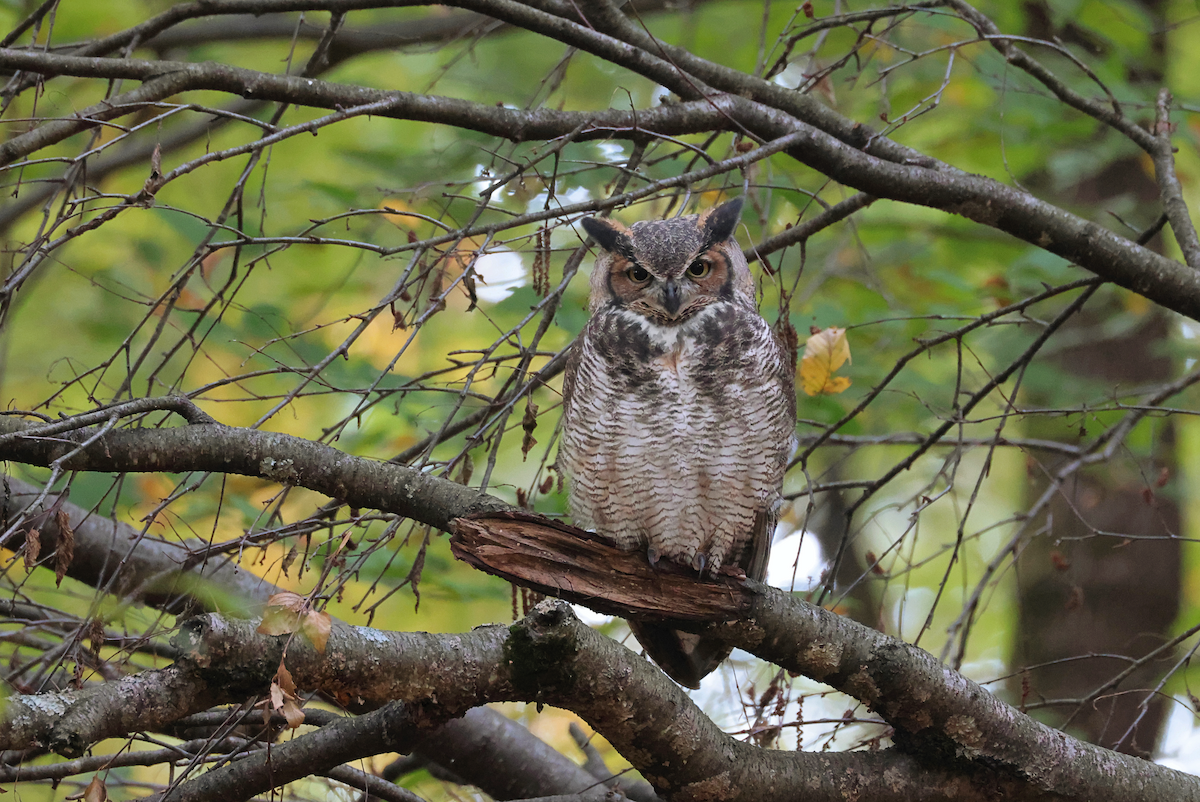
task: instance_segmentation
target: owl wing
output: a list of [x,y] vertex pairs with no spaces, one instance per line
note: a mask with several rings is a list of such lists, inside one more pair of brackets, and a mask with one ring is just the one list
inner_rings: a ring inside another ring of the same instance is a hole
[[564,411],[570,409],[575,390],[576,380],[581,354],[583,335],[579,335],[567,348],[562,394]]
[[740,563],[747,577],[761,583],[765,578],[772,540],[777,520],[776,512],[763,510],[757,513],[748,547]]

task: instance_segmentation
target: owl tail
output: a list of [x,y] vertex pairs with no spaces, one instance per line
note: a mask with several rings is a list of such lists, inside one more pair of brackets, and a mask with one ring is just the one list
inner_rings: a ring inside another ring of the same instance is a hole
[[[668,622],[657,622],[629,620],[628,624],[639,642],[657,665],[676,682],[691,689],[698,689],[703,678],[714,671],[732,653],[732,647],[715,640],[673,629]],[[775,509],[761,511],[757,514],[750,535],[748,547],[738,563],[748,577],[756,581],[764,581],[771,543],[776,521]]]
[[717,641],[673,629],[664,624],[630,620],[629,626],[639,642],[654,661],[667,675],[680,684],[691,689],[698,689],[703,678],[715,670],[731,653],[732,647]]

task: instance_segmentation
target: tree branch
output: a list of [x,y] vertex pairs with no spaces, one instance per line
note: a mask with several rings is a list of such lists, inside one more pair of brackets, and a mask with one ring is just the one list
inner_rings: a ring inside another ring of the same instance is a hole
[[1151,152],[1164,208],[1186,263],[1194,269],[1200,269],[1200,238],[1192,221],[1175,168],[1174,150],[1171,141],[1172,125],[1170,121],[1171,93],[1164,87],[1156,97],[1155,146]]
[[[325,773],[344,763],[388,751],[410,752],[430,728],[437,726],[439,717],[400,701],[395,701],[362,716],[341,718],[303,736],[275,745],[269,750],[258,750],[171,788],[168,792],[147,797],[148,802],[207,802],[213,799],[248,799],[284,784],[314,774]],[[414,795],[409,794],[409,800],[420,800]]]
[[[403,466],[351,456],[332,447],[289,435],[212,424],[159,429],[116,430],[108,433],[100,440],[64,462],[65,470],[127,472],[159,471],[164,472],[210,471],[260,477],[285,484],[302,486],[336,498],[353,507],[366,507],[397,513],[448,531],[452,519],[476,512],[498,512],[509,508],[505,502],[471,488]],[[0,443],[0,458],[46,466],[73,450],[85,431],[65,433],[53,439],[22,438]],[[0,419],[0,433],[19,433],[37,425],[6,417]]]
[[[745,646],[793,671],[804,670],[872,702],[898,726],[898,747],[880,752],[792,753],[767,750],[732,739],[696,709],[680,688],[635,654],[581,624],[561,602],[545,602],[514,627],[484,627],[462,635],[403,634],[335,625],[323,655],[301,638],[258,635],[252,625],[206,616],[187,622],[176,640],[187,656],[173,667],[71,694],[55,694],[55,713],[41,716],[39,729],[28,725],[32,705],[19,696],[8,701],[2,746],[11,748],[39,738],[75,748],[117,732],[110,723],[133,699],[172,698],[178,711],[206,704],[198,688],[221,688],[221,697],[266,689],[287,647],[286,665],[299,687],[362,700],[367,705],[407,700],[383,716],[405,715],[414,733],[487,700],[522,700],[553,704],[580,714],[672,799],[720,797],[731,800],[767,799],[786,787],[804,787],[812,800],[841,799],[849,779],[863,798],[882,799],[1104,798],[1113,800],[1186,799],[1200,794],[1197,778],[1075,741],[1012,710],[919,649],[760,585],[748,590],[758,598],[753,619],[694,628]],[[355,750],[368,754],[408,746],[408,742],[366,744],[355,736]],[[64,732],[79,723],[82,709],[95,727]]]
[[746,129],[766,141],[798,135],[787,154],[832,178],[872,196],[932,207],[1005,231],[1090,270],[1104,278],[1193,319],[1200,319],[1200,275],[1195,271],[1017,189],[981,176],[879,159],[777,109],[738,96],[724,95],[640,111],[562,112],[546,109],[523,111],[441,97],[383,91],[296,77],[272,75],[221,65],[82,58],[0,49],[0,65],[57,74],[150,79],[140,88],[81,112],[77,118],[49,123],[0,145],[0,164],[6,164],[49,143],[127,111],[125,106],[192,89],[209,89],[322,108],[378,104],[376,115],[440,123],[500,136],[516,142],[575,134],[580,141],[611,136],[677,135],[715,130]]
[[[262,604],[278,588],[224,557],[209,556],[194,563],[191,550],[206,548],[202,541],[169,542],[154,538],[128,525],[70,503],[61,504],[71,529],[72,553],[65,575],[96,588],[125,596],[138,590],[141,602],[176,615],[188,609],[221,610],[227,614],[248,616],[261,615]],[[3,546],[14,551],[21,549],[31,523],[29,515],[38,513],[28,506],[44,495],[41,489],[5,474],[0,519],[14,523],[22,514],[26,517]],[[61,532],[56,515],[37,520],[41,562],[53,565]]]

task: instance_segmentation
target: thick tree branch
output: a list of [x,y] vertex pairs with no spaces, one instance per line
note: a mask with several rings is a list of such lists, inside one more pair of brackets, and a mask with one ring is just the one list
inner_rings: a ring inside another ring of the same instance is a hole
[[[187,622],[178,638],[180,648],[192,656],[172,667],[75,693],[54,695],[54,711],[31,722],[31,712],[43,712],[31,698],[15,697],[5,709],[0,748],[42,740],[72,754],[90,740],[113,736],[120,724],[133,725],[120,711],[152,701],[171,702],[177,711],[201,710],[216,698],[265,691],[287,646],[287,666],[299,688],[350,695],[371,706],[405,699],[412,732],[423,733],[426,728],[485,701],[518,700],[553,704],[580,713],[674,799],[721,797],[730,800],[763,799],[796,782],[811,790],[811,800],[841,800],[846,778],[862,793],[879,800],[984,799],[993,773],[964,765],[965,773],[927,768],[896,750],[872,753],[816,754],[776,752],[741,743],[722,732],[693,705],[684,692],[643,659],[579,623],[563,604],[549,601],[513,628],[485,627],[463,635],[400,634],[335,625],[323,656],[302,639],[257,634],[252,625],[207,616]],[[372,754],[410,745],[377,743],[361,753]],[[1019,791],[1020,783],[1002,779],[999,787]]]
[[[388,751],[409,752],[439,719],[400,701],[395,701],[362,716],[342,718],[300,738],[296,738],[274,746],[269,750],[257,750],[172,788],[167,792],[145,798],[154,802],[207,802],[214,799],[248,799],[286,783],[314,774],[325,773],[344,763]],[[420,800],[414,795],[409,795],[412,800]]]
[[[1098,779],[1112,772],[1124,779],[1106,792],[1106,799],[1142,799],[1145,762],[1073,739],[1022,714],[966,678],[950,670],[925,651],[826,610],[792,598],[778,590],[749,582],[742,588],[730,583],[700,582],[692,578],[694,584],[705,587],[717,597],[727,597],[727,611],[750,608],[740,619],[706,625],[688,621],[679,609],[670,614],[680,628],[722,638],[792,672],[827,683],[866,704],[894,727],[896,743],[916,753],[939,758],[964,758],[1025,775],[1040,790],[1075,798],[1091,798]],[[561,526],[544,527],[541,533],[532,521],[485,520],[459,521],[455,550],[490,572],[570,601],[628,617],[663,615],[662,602],[641,603],[655,593],[626,589],[639,582],[618,581],[602,606],[591,597],[592,589],[603,582],[604,570],[593,566],[624,566],[624,556],[611,547],[589,540],[580,550],[594,551],[593,560],[562,560],[555,552],[560,548]],[[1154,778],[1160,789],[1190,793],[1200,799],[1200,780],[1168,769],[1159,769]],[[548,555],[540,567],[533,559],[511,562],[499,557],[510,545],[514,552],[531,554],[526,544],[545,533]],[[542,576],[554,573],[562,575],[556,592],[548,587]],[[663,580],[641,579],[649,588]]]
[[[208,616],[190,621],[181,632],[179,647],[190,656],[172,668],[73,694],[56,694],[59,715],[43,716],[40,729],[24,725],[30,704],[20,697],[9,700],[5,747],[36,737],[81,748],[87,738],[107,737],[114,729],[100,723],[117,715],[132,689],[143,700],[155,695],[138,689],[157,684],[157,696],[176,699],[179,710],[205,704],[199,687],[220,688],[231,696],[266,688],[287,646],[286,664],[299,687],[358,698],[370,706],[404,699],[415,731],[488,700],[512,699],[548,703],[578,712],[674,799],[753,800],[777,796],[781,789],[805,787],[813,800],[842,799],[849,780],[862,799],[1033,799],[1056,798],[1134,800],[1200,798],[1200,780],[1082,743],[1035,723],[1003,705],[920,650],[770,589],[754,588],[761,595],[754,620],[711,626],[706,633],[721,634],[789,667],[820,674],[887,709],[902,727],[926,720],[914,738],[899,730],[898,749],[863,753],[790,753],[766,750],[732,739],[701,714],[679,688],[635,654],[584,626],[560,602],[546,602],[513,628],[487,627],[462,635],[398,634],[336,625],[323,655],[301,638],[258,635],[251,625]],[[1008,762],[1025,744],[1021,732],[1040,731],[1044,739],[1032,765]],[[78,711],[86,707],[97,726],[68,738],[63,730],[81,721]],[[990,737],[1001,730],[1012,734],[1017,744],[998,749]],[[942,720],[943,704],[955,703],[962,714]],[[379,743],[368,754],[402,746]],[[938,769],[923,761],[936,756]]]
[[[1097,773],[1117,770],[1121,777],[1139,776],[1156,794],[1184,798],[1194,779],[1078,742],[1021,715],[917,649],[821,609],[802,604],[773,589],[757,586],[741,591],[752,608],[747,619],[713,625],[679,622],[680,626],[724,638],[786,668],[827,682],[878,710],[896,728],[898,744],[917,753],[953,760],[966,759],[1032,779],[1039,792],[1086,797],[1096,791]],[[664,710],[640,694],[659,699],[680,693],[649,665],[634,674],[638,682],[598,691],[591,706],[577,684],[613,676],[611,666],[633,659],[622,648],[584,630],[571,635],[570,656],[558,652],[551,662],[511,640],[501,628],[482,629],[465,636],[391,634],[336,625],[324,656],[293,642],[288,653],[288,666],[299,685],[378,705],[393,699],[438,699],[438,709],[456,715],[485,700],[542,699],[576,710],[627,754],[653,753],[641,770],[673,765],[668,752],[679,747],[673,739],[655,744]],[[55,694],[56,703],[27,706],[20,697],[10,701],[10,749],[41,740],[68,755],[77,754],[89,743],[147,725],[145,710],[157,710],[164,722],[255,691],[256,684],[268,681],[282,656],[283,639],[267,640],[249,634],[249,626],[209,617],[185,629],[191,661],[206,671],[220,668],[220,678],[178,666],[71,695]],[[681,773],[670,771],[653,777],[663,789],[680,789],[729,774],[727,744],[705,759],[693,754]],[[1108,789],[1110,799],[1144,799],[1143,791],[1118,784]],[[617,697],[640,712],[632,726],[611,703]],[[443,687],[435,667],[454,666],[453,690]],[[564,681],[569,674],[573,686],[561,699],[547,690]],[[740,788],[754,788],[751,776],[738,777]],[[551,614],[557,628],[565,621],[560,612]],[[625,614],[647,614],[655,610],[629,609]],[[754,775],[765,758],[756,754]],[[760,779],[784,770],[776,765]],[[721,737],[706,733],[700,743]],[[130,696],[144,700],[130,707]],[[495,671],[506,664],[513,673]]]
[[[356,507],[366,507],[397,513],[448,531],[452,519],[470,513],[507,510],[508,505],[494,497],[452,482],[403,466],[351,456],[329,446],[288,435],[212,424],[163,429],[116,430],[62,464],[66,470],[156,472],[212,471],[259,477],[318,491]],[[49,439],[14,439],[0,444],[0,457],[45,467],[74,449],[78,431]],[[0,433],[17,433],[35,425],[8,417],[0,418]]]
[[[72,555],[65,574],[88,585],[128,598],[131,593],[149,606],[176,614],[188,609],[213,610],[236,616],[261,615],[262,603],[278,588],[222,556],[207,556],[196,561],[191,550],[205,551],[202,541],[170,542],[147,536],[135,528],[70,503],[61,504],[72,532]],[[0,519],[12,522],[26,512],[26,520],[3,545],[14,551],[22,548],[29,528],[35,525],[30,516],[39,513],[28,506],[44,495],[39,488],[5,475]],[[53,564],[61,532],[56,515],[37,519],[41,563]]]
[[[207,553],[207,544],[199,541],[176,543],[161,540],[67,502],[60,505],[72,528],[73,556],[66,570],[67,576],[127,598],[131,592],[141,588],[141,600],[149,606],[176,614],[186,609],[208,609],[236,616],[260,615],[265,601],[280,589],[222,556],[195,560],[193,553]],[[455,768],[467,780],[498,799],[516,787],[523,790],[512,797],[528,797],[551,792],[580,792],[593,783],[575,764],[520,725],[488,708],[476,708],[463,717],[427,733],[415,749],[434,763]],[[36,487],[7,476],[6,505],[0,513],[12,521],[42,494]],[[179,709],[166,702],[142,708],[150,716],[137,722],[124,722],[134,731],[155,729],[164,719],[174,724]],[[187,709],[202,709],[205,701],[198,688],[171,674],[154,675],[167,691],[185,690],[177,700],[183,702],[195,694]],[[42,561],[52,561],[60,532],[55,515],[39,521]],[[113,765],[148,765],[176,758],[180,751],[171,749],[166,757],[139,752]],[[106,758],[91,768],[55,764],[41,773],[59,778],[108,765]],[[15,766],[6,773],[8,781],[37,779],[28,766]],[[58,696],[27,697],[32,709],[56,708]],[[35,717],[23,720],[40,733],[53,726],[53,720]],[[62,731],[52,734],[54,744],[69,749],[74,742]],[[14,550],[21,548],[25,529],[19,529],[6,546]],[[485,754],[487,748],[503,752],[497,755]]]

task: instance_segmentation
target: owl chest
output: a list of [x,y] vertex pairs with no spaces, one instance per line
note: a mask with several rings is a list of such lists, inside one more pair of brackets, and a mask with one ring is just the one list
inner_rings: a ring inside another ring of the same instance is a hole
[[604,396],[603,412],[610,416],[623,417],[632,424],[653,426],[654,421],[674,419],[676,428],[681,420],[694,420],[698,423],[707,417],[706,412],[721,408],[730,395],[754,380],[745,373],[752,360],[747,359],[738,337],[730,335],[718,309],[686,326],[656,326],[637,318],[618,316],[595,330],[586,350],[593,361],[593,370],[586,372],[603,380],[604,387],[580,388]]
[[708,367],[711,356],[706,348],[689,338],[677,337],[669,341],[655,341],[640,331],[629,334],[629,341],[619,345],[606,361],[605,371],[615,380],[613,389],[618,396],[671,407],[689,404],[696,399],[709,373]]

